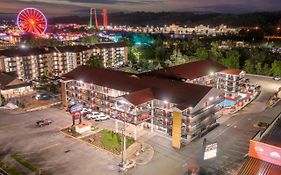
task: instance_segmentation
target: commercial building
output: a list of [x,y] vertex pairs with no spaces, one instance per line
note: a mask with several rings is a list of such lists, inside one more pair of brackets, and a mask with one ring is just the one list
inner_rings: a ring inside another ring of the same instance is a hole
[[4,98],[7,99],[11,98],[16,97],[27,94],[33,91],[29,83],[24,82],[18,79],[16,75],[14,73],[10,73],[0,72],[0,94],[3,95]]
[[[125,120],[135,126],[150,126],[151,130],[170,134],[176,142],[173,146],[178,147],[182,140],[189,142],[205,133],[215,124],[216,120],[214,113],[220,109],[219,103],[223,100],[224,92],[214,87],[185,82],[177,81],[159,76],[155,76],[142,74],[136,75],[114,70],[106,69],[93,68],[86,66],[81,66],[62,76],[62,104],[66,107],[71,103],[80,103],[87,107],[109,114],[111,117],[116,118],[122,121]],[[213,62],[208,65],[213,69],[216,69],[217,63]],[[197,74],[203,75],[205,70],[201,69]],[[204,61],[200,64],[206,64]]]
[[104,67],[111,66],[114,64],[121,64],[127,60],[127,46],[122,43],[102,43],[89,46],[81,46],[83,45],[73,46],[50,47],[40,48],[22,48],[2,50],[0,52],[0,71],[11,72],[16,72],[19,79],[25,80],[29,80],[36,79],[41,76],[45,74],[50,74],[54,76],[58,76],[68,72],[80,65],[85,65],[91,56],[95,56],[99,55],[104,62]]
[[250,175],[254,174],[271,175],[277,175],[281,174],[281,139],[280,141],[281,135],[281,114],[279,114],[272,123],[268,126],[266,130],[263,130],[257,133],[250,141],[248,157],[239,171],[238,175]]

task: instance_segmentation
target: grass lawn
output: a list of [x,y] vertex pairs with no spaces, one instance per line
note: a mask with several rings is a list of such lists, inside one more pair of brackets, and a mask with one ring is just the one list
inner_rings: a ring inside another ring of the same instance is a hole
[[40,175],[41,174],[41,170],[33,165],[33,164],[28,161],[21,156],[22,155],[17,154],[13,154],[11,157],[13,158],[18,162],[33,172],[37,175]]
[[[119,133],[114,133],[114,132],[110,130],[105,129],[89,137],[94,138],[94,142],[90,142],[90,143],[107,150],[116,154],[120,154],[121,150],[122,140],[122,135]],[[126,137],[126,146],[127,148],[134,143],[134,139],[130,137]],[[88,139],[87,141],[89,141]]]
[[0,168],[2,169],[10,175],[17,175],[22,174],[20,170],[16,168],[12,167],[8,165],[2,161],[0,159]]

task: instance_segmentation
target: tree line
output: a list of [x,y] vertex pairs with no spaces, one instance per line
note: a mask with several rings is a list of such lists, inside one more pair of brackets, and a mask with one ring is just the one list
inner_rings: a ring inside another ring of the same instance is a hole
[[243,47],[235,45],[235,42],[231,41],[219,41],[203,40],[196,36],[195,36],[190,39],[185,40],[171,39],[155,39],[152,45],[130,45],[128,55],[129,64],[135,65],[145,70],[152,70],[186,63],[199,60],[211,59],[220,63],[229,68],[236,69],[244,69],[247,73],[264,75],[281,76],[281,54],[272,52],[269,47],[262,47],[254,45]]

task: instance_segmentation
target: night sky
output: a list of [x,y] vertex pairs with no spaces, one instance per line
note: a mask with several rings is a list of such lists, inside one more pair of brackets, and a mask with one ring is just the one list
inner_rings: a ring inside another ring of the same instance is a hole
[[45,13],[50,16],[56,16],[76,14],[86,14],[87,10],[91,7],[96,8],[108,8],[110,12],[125,11],[123,12],[138,11],[150,11],[154,12],[165,11],[181,11],[204,12],[217,12],[238,13],[242,13],[260,11],[274,11],[281,10],[281,0],[0,0],[0,13],[17,13],[21,9],[27,7],[35,7],[41,9]]

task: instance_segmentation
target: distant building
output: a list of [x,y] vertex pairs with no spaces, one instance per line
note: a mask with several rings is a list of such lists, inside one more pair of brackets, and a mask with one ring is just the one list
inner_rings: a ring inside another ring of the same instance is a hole
[[16,97],[27,94],[33,91],[29,83],[24,82],[18,79],[18,77],[14,74],[16,73],[8,72],[10,73],[4,72],[0,72],[0,94],[4,96],[3,97],[7,99],[11,98]]
[[272,175],[277,175],[281,174],[281,118],[281,114],[279,114],[272,123],[268,126],[266,130],[262,130],[257,133],[250,141],[248,157],[239,171],[238,175],[249,175],[253,174]]
[[[16,72],[19,79],[25,80],[29,80],[36,79],[41,76],[45,74],[51,74],[54,76],[58,76],[68,72],[80,65],[85,65],[88,60],[93,56],[100,55],[105,67],[109,66],[110,67],[116,64],[121,64],[127,60],[128,49],[127,46],[122,43],[103,43],[90,46],[80,46],[82,45],[74,46],[46,47],[44,48],[28,48],[8,49],[0,51],[0,71],[11,72]],[[109,62],[112,65],[108,65]]]

